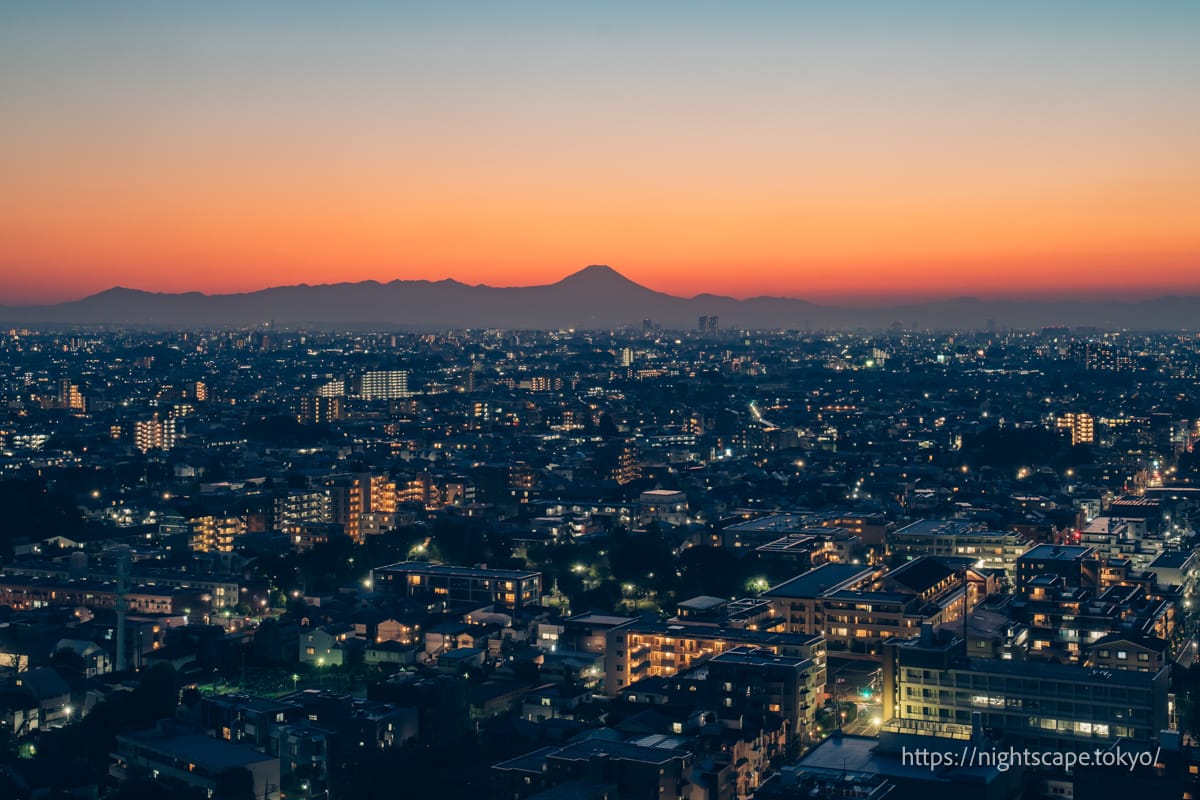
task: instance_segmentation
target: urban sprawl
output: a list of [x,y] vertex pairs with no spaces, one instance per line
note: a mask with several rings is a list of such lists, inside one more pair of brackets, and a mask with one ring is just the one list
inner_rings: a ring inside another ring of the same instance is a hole
[[[1066,329],[848,333],[724,330],[713,316],[690,331],[663,330],[651,320],[617,331],[326,332],[261,326],[240,330],[5,330],[0,339],[0,797],[186,800],[414,798],[761,800],[836,798],[1200,797],[1200,686],[1196,618],[1200,487],[1200,336]],[[960,755],[1022,752],[1091,754],[1031,761]]]

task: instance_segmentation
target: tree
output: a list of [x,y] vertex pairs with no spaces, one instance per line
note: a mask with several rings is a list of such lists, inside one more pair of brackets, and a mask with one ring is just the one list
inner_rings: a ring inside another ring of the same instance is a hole
[[176,671],[170,664],[160,663],[143,671],[141,681],[131,694],[130,721],[135,728],[151,727],[160,719],[173,717],[179,702],[179,692]]
[[239,767],[224,770],[216,775],[214,782],[213,800],[255,800],[254,776],[248,769]]
[[113,797],[113,800],[170,800],[167,790],[163,785],[151,780],[127,781],[122,783]]
[[82,517],[72,497],[57,491],[51,493],[43,482],[25,479],[0,481],[0,508],[4,508],[4,523],[0,528],[0,557],[10,558],[12,541],[22,536],[38,541],[49,533],[68,535],[77,534],[83,527]]
[[480,523],[475,520],[446,516],[442,516],[435,521],[433,527],[433,536],[441,554],[449,563],[460,564],[471,564],[488,561],[490,556],[490,549]]
[[50,657],[49,661],[50,665],[75,675],[81,676],[84,674],[86,667],[83,657],[73,649],[67,648],[61,648],[53,653]]

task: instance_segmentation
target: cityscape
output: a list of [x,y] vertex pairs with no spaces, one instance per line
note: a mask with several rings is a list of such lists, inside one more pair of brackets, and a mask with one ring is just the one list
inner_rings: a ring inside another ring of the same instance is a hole
[[[411,796],[737,798],[947,796],[978,790],[998,798],[1093,792],[1097,781],[1182,796],[1195,788],[1197,704],[1195,523],[1200,512],[1200,337],[1194,334],[1025,331],[834,333],[726,330],[716,316],[700,316],[693,331],[664,330],[652,320],[607,332],[466,330],[442,333],[342,333],[260,327],[236,330],[6,331],[0,341],[5,524],[0,589],[6,796],[201,797],[384,797],[400,771]],[[1154,750],[1154,764],[1125,771],[966,767],[923,770],[901,763],[901,748],[959,748],[963,742],[1065,751]]]
[[1200,791],[1200,8],[1188,0],[949,3],[928,0],[544,3],[264,0],[235,3],[45,0],[0,10],[0,800],[1198,800]]

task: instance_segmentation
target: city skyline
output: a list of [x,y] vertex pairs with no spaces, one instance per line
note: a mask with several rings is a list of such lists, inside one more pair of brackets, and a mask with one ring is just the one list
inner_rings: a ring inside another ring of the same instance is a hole
[[0,105],[9,123],[0,160],[9,188],[0,204],[0,304],[17,305],[73,300],[119,284],[149,291],[245,292],[280,285],[449,278],[501,287],[547,284],[588,263],[607,263],[649,288],[676,295],[783,296],[835,303],[857,298],[1146,296],[1200,293],[1197,204],[1200,116],[1192,103],[1200,59],[1190,46],[1200,13],[1187,3],[1159,3],[1150,11],[1112,3],[1014,4],[984,10],[925,1],[900,9],[873,2],[830,8],[807,4],[609,6],[587,9],[525,3],[498,9],[474,2],[426,7],[360,3],[333,9],[307,4],[223,8],[123,3],[96,10],[51,2],[9,11],[0,39]]

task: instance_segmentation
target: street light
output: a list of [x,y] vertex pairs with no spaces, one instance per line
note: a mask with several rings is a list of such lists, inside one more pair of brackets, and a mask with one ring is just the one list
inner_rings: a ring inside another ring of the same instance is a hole
[[293,681],[293,690],[295,691],[297,687],[299,678],[298,674],[293,673],[291,677]]

